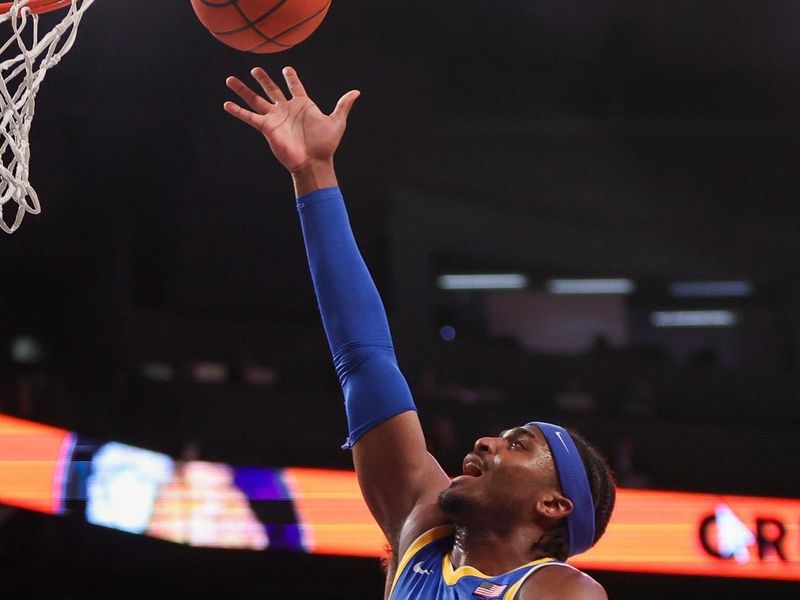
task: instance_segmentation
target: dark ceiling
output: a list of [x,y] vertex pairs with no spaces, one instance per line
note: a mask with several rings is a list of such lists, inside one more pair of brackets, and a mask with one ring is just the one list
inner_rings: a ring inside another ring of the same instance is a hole
[[726,272],[780,287],[794,271],[798,257],[797,163],[800,158],[800,5],[789,0],[639,2],[588,0],[435,3],[412,0],[397,4],[361,0],[335,1],[322,27],[306,42],[283,54],[257,56],[233,51],[212,38],[195,18],[188,0],[149,3],[98,0],[84,18],[74,50],[49,74],[40,92],[32,137],[32,179],[42,199],[43,215],[27,217],[19,233],[2,239],[0,271],[8,285],[0,298],[11,313],[58,304],[50,292],[84,302],[97,297],[135,307],[277,316],[313,316],[313,300],[307,280],[289,182],[260,137],[222,112],[225,77],[261,64],[276,73],[285,64],[294,64],[323,108],[329,110],[342,92],[357,86],[362,92],[337,162],[361,244],[380,273],[385,250],[391,191],[398,185],[534,217],[647,230],[701,254],[725,255]]

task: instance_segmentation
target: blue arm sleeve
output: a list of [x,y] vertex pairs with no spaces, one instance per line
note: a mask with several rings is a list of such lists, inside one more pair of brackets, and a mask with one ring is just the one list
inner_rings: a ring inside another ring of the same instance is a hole
[[389,418],[415,408],[407,382],[399,370],[384,308],[377,290],[355,242],[341,193],[339,188],[325,188],[297,198],[297,202],[312,280],[335,368],[344,394],[349,433],[345,448],[350,448],[363,434]]

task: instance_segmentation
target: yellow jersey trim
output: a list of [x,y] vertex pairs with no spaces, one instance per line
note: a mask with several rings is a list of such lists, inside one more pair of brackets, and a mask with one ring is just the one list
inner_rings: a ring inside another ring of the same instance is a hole
[[[485,579],[501,576],[502,575],[491,576],[483,573],[474,567],[468,566],[464,566],[454,569],[451,562],[449,552],[443,558],[443,568],[442,572],[445,583],[449,586],[455,585],[462,577],[469,576],[473,576]],[[508,572],[509,573],[523,568],[527,568],[554,561],[556,559],[550,558],[545,558],[530,562],[515,568]]]
[[[519,590],[531,574],[530,570],[526,575],[521,578],[508,589],[504,594],[502,600],[514,600]],[[555,561],[555,559],[549,558],[545,558],[528,564],[527,566],[543,565]]]
[[405,551],[397,567],[389,594],[389,599],[392,596],[394,589],[399,578],[404,569],[415,555],[424,547],[453,533],[453,527],[449,525],[434,528],[425,532],[415,539],[409,547]]

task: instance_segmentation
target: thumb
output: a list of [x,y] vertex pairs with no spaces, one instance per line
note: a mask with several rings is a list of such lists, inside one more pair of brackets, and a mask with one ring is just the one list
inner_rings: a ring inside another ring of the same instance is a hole
[[339,100],[331,116],[334,120],[341,121],[346,121],[347,118],[356,100],[360,95],[360,91],[356,90],[351,90],[342,96]]

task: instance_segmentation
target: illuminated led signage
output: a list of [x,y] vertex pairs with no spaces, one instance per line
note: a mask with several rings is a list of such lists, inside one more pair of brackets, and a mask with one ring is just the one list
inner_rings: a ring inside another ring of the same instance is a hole
[[[366,508],[353,472],[302,468],[234,467],[217,463],[176,461],[165,455],[116,443],[92,443],[68,431],[0,415],[0,503],[50,514],[81,513],[88,522],[195,546],[260,550],[277,549],[313,553],[371,557],[381,555],[387,542]],[[619,489],[615,511],[604,538],[591,550],[571,561],[581,568],[651,573],[792,580],[800,581],[800,500]]]

